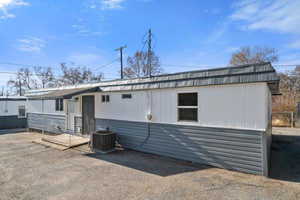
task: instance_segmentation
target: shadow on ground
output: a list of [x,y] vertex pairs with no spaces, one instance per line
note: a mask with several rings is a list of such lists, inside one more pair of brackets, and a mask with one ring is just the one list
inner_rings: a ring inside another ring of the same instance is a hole
[[270,178],[287,181],[296,182],[300,182],[300,136],[286,135],[273,135],[272,138],[273,142],[272,143],[271,166],[270,173]]
[[204,165],[196,164],[165,157],[151,154],[139,152],[132,150],[124,150],[120,151],[116,151],[111,153],[105,154],[96,153],[86,154],[88,156],[97,159],[113,163],[134,169],[164,177],[168,176],[182,173],[189,172],[211,168],[210,166]]

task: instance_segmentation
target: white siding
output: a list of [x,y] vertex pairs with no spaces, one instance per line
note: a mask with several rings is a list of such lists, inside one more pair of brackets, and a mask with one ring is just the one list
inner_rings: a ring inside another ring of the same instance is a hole
[[27,103],[27,109],[28,113],[41,113],[43,112],[42,108],[43,110],[42,105],[42,100],[28,100]]
[[[27,112],[30,113],[36,113],[53,114],[64,114],[64,111],[56,111],[55,108],[55,100],[28,100],[27,103]],[[64,108],[65,110],[65,106],[64,104]]]
[[[18,107],[22,105],[24,106],[26,105],[26,101],[11,101],[7,100],[9,101],[0,101],[0,116],[5,116],[18,115]],[[7,112],[4,111],[8,110],[7,111]]]
[[[267,93],[268,89],[266,83],[257,83],[253,84],[225,85],[217,86],[213,86],[190,88],[166,89],[146,91],[122,92],[104,93],[110,95],[110,103],[101,103],[101,94],[95,94],[95,112],[96,118],[147,122],[146,115],[152,111],[152,122],[173,124],[184,124],[200,126],[249,129],[260,130],[265,130],[267,126],[267,121],[266,116],[268,115],[266,106],[268,106],[268,97]],[[182,92],[198,92],[198,114],[199,122],[177,122],[177,93]],[[122,99],[121,94],[132,93],[132,99]]]
[[[110,95],[110,102],[104,103],[101,102],[101,95],[105,94],[100,94],[99,93],[95,95],[95,108],[96,108],[95,112],[96,118],[113,119],[119,119],[133,121],[146,121],[147,105],[147,95],[145,91],[141,91],[139,92],[135,92],[113,93],[105,93]],[[122,99],[122,94],[128,94],[128,93],[132,94],[132,99]]]
[[232,85],[227,87],[223,86],[219,87],[210,87],[202,88],[199,92],[200,99],[199,104],[200,102],[199,114],[200,124],[207,126],[211,126],[233,128],[265,129],[267,127],[265,117],[266,95],[265,91],[266,85],[255,85],[251,84],[249,85]]

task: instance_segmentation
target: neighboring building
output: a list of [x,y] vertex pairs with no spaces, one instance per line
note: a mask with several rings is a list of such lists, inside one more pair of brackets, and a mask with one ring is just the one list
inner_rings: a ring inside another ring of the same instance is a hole
[[26,101],[26,97],[16,96],[0,96],[0,130],[3,129],[22,128],[26,128]]
[[244,172],[263,175],[268,175],[271,138],[271,95],[277,93],[279,78],[270,63],[252,65],[185,72],[138,79],[109,81],[64,88],[33,90],[27,92],[28,102],[28,128],[41,129],[53,132],[79,132],[83,134],[88,134],[99,129],[109,129],[118,134],[119,142],[125,147],[137,150],[176,158]]

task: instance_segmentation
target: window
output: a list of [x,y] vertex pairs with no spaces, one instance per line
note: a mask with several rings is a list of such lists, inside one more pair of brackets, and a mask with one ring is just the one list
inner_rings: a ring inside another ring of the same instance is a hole
[[18,117],[21,118],[25,118],[26,117],[26,113],[25,106],[23,105],[21,106],[19,106],[18,109]]
[[101,100],[102,98],[102,103],[109,102],[110,100],[110,96],[108,95],[102,95]]
[[131,99],[132,97],[132,95],[130,94],[122,94],[122,99]]
[[177,105],[178,111],[178,121],[198,121],[198,93],[179,93],[178,96],[178,107]]
[[63,99],[61,98],[57,99],[56,98],[55,106],[55,110],[58,111],[63,111],[64,110],[63,107]]

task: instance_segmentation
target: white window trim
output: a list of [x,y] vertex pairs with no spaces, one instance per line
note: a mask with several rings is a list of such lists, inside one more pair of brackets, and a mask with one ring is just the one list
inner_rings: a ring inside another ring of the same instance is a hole
[[[26,110],[26,106],[24,105],[19,105],[18,108],[18,118],[26,118],[27,113]],[[20,115],[19,110],[19,109],[21,106],[25,108],[24,109],[25,111],[24,116],[20,116],[19,113]]]
[[[55,101],[55,112],[64,112],[65,108],[66,104],[65,106],[65,102],[63,98],[56,98]],[[58,99],[58,111],[56,108],[56,102]],[[60,101],[62,100],[62,104],[61,103]],[[62,105],[62,107],[60,106]]]
[[[176,111],[177,115],[177,122],[180,123],[198,123],[199,121],[199,95],[198,91],[186,91],[182,92],[178,91],[176,95],[177,95],[177,113]],[[179,94],[188,94],[191,93],[197,93],[197,106],[178,106],[179,102]],[[179,120],[179,109],[181,108],[190,108],[197,109],[197,120]]]
[[[101,98],[101,103],[110,103],[111,99],[110,95],[108,94],[102,94],[100,98]],[[107,96],[109,100],[108,102],[107,100]],[[104,96],[104,100],[103,102],[103,98]]]
[[[130,93],[125,93],[121,94],[121,99],[124,100],[131,100],[132,98],[132,94]],[[128,97],[124,98],[123,94],[124,95],[130,95],[130,97]]]

